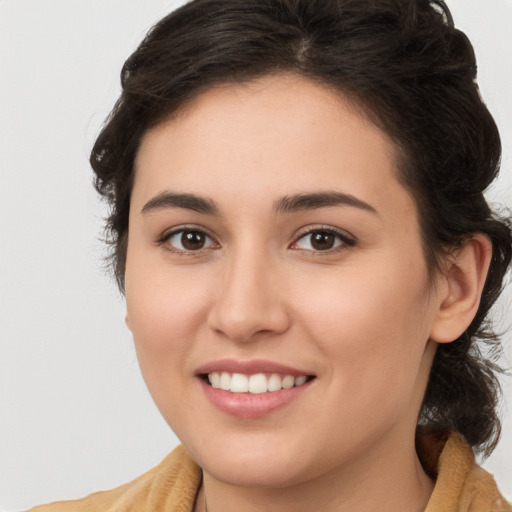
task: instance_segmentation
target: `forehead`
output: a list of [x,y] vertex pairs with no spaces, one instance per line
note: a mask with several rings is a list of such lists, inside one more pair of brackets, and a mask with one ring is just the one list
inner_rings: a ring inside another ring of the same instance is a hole
[[384,194],[399,193],[410,203],[412,199],[397,180],[396,147],[386,134],[361,113],[354,103],[337,91],[292,74],[284,74],[265,77],[248,83],[220,85],[199,95],[177,114],[145,134],[136,159],[136,174],[133,200],[136,202],[169,188],[201,194],[230,191],[254,199],[275,194],[299,193],[313,189],[338,189],[379,202]]

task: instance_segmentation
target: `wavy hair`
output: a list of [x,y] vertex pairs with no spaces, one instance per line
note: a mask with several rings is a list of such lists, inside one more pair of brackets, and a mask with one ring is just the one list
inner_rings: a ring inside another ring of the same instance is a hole
[[272,73],[292,72],[330,87],[349,97],[378,126],[392,138],[399,152],[398,178],[417,202],[425,257],[431,276],[436,275],[442,258],[476,232],[485,234],[492,242],[492,261],[477,314],[468,329],[454,342],[438,346],[418,424],[437,431],[456,430],[478,451],[489,455],[499,438],[500,426],[497,408],[499,394],[498,369],[484,344],[500,349],[500,339],[493,331],[488,312],[499,295],[511,259],[512,245],[510,221],[493,214],[482,194],[498,174],[501,151],[500,139],[494,120],[481,99],[476,81],[477,70],[473,48],[466,35],[455,27],[449,9],[441,0],[195,0],[176,10],[156,24],[124,65],[121,75],[122,92],[93,147],[91,156],[96,188],[110,206],[107,229],[114,272],[121,291],[124,287],[129,207],[134,174],[134,161],[143,134],[176,112],[202,92],[219,83],[240,83]]

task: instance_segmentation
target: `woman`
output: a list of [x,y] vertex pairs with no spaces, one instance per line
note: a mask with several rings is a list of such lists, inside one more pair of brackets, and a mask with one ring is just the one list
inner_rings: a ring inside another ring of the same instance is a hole
[[488,324],[488,311],[498,296],[511,258],[511,233],[507,222],[492,214],[482,194],[497,174],[501,148],[496,126],[478,94],[474,56],[468,38],[456,29],[443,2],[392,0],[274,0],[234,1],[196,0],[157,24],[123,68],[123,93],[95,145],[91,157],[97,188],[112,207],[109,223],[116,276],[127,302],[126,323],[132,332],[142,372],[157,406],[183,444],[155,469],[123,487],[74,502],[55,504],[34,510],[151,510],[216,511],[248,510],[511,511],[491,476],[475,465],[472,450],[489,455],[499,438],[496,367],[481,354],[481,343],[500,343]]

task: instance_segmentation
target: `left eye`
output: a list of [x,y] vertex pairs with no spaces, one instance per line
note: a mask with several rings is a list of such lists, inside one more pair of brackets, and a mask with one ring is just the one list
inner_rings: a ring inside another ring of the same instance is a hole
[[167,242],[173,249],[184,252],[196,251],[207,248],[213,247],[215,244],[211,237],[202,231],[190,229],[183,229],[170,234],[166,239]]
[[315,230],[309,232],[302,236],[292,245],[294,249],[310,250],[318,252],[331,250],[345,244],[352,245],[352,241],[336,232],[327,230]]

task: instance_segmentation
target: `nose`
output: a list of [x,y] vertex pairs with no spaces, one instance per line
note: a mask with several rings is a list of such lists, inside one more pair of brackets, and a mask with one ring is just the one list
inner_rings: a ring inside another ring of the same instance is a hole
[[284,333],[290,326],[290,317],[286,305],[286,299],[279,281],[279,271],[265,258],[251,254],[243,256],[233,257],[226,263],[219,281],[219,286],[211,309],[208,316],[208,321],[210,328],[235,342],[248,342],[263,334],[270,335]]

